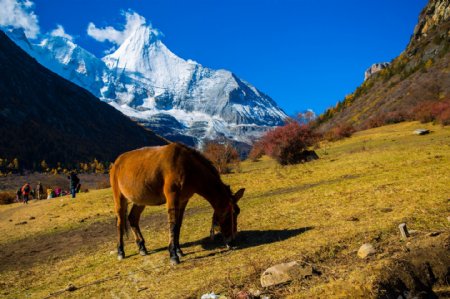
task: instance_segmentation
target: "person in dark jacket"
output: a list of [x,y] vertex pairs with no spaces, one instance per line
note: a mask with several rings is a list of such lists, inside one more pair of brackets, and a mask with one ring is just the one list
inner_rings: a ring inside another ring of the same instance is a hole
[[28,204],[30,192],[31,192],[31,187],[28,182],[24,184],[21,189],[23,199],[23,203],[26,204]]
[[76,196],[77,187],[80,182],[80,180],[75,172],[72,172],[68,178],[70,181],[70,191],[72,195],[72,198],[75,198]]

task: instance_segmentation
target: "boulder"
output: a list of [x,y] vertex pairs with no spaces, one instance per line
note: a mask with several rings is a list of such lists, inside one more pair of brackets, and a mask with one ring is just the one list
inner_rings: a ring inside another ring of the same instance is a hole
[[312,266],[308,265],[303,265],[296,261],[292,262],[279,264],[271,267],[264,271],[264,272],[261,276],[261,284],[263,287],[267,287],[284,283],[288,282],[296,278],[302,278],[314,275]]
[[416,129],[413,133],[417,135],[425,135],[430,133],[430,130],[426,129]]
[[359,249],[357,253],[358,257],[362,258],[362,259],[367,257],[367,256],[375,254],[376,252],[375,248],[369,243],[364,243]]

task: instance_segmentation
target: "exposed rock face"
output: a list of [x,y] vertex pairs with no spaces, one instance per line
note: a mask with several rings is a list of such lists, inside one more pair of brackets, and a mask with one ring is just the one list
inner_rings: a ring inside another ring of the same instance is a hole
[[414,33],[412,37],[412,41],[420,41],[421,37],[426,37],[428,32],[435,27],[438,26],[444,22],[449,20],[450,16],[450,9],[449,0],[430,0],[430,1],[423,11],[420,13],[419,21],[414,30]]
[[381,63],[376,63],[374,64],[365,71],[365,76],[364,80],[366,80],[372,76],[374,74],[382,70],[383,69],[387,68],[389,65],[389,63],[385,62]]

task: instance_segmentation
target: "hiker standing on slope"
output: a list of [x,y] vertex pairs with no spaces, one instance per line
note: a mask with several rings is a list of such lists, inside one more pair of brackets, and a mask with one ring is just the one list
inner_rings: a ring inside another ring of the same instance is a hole
[[80,183],[80,180],[75,172],[72,172],[68,178],[70,181],[70,191],[72,195],[72,198],[75,198],[78,184]]
[[23,203],[26,204],[28,204],[29,199],[29,195],[31,191],[31,187],[28,182],[24,184],[21,189],[23,199]]

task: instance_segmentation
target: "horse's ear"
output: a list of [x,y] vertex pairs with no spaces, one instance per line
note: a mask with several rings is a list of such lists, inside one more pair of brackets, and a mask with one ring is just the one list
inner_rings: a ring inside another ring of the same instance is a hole
[[239,190],[233,195],[234,201],[236,203],[238,202],[240,198],[242,198],[244,194],[245,188],[243,188]]

